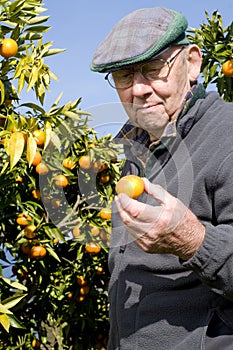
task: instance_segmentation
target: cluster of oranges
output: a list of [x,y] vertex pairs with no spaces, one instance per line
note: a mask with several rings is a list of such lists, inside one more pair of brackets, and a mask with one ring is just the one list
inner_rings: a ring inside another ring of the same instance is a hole
[[78,163],[81,169],[85,170],[89,170],[92,169],[94,173],[99,174],[100,174],[99,178],[99,182],[105,184],[109,182],[111,178],[111,177],[107,170],[108,170],[108,165],[103,161],[99,159],[93,162],[92,161],[90,156],[88,155],[82,155],[79,159]]
[[[77,162],[71,157],[65,158],[62,162],[63,167],[71,170],[75,168],[77,164],[81,169],[86,170],[92,169],[97,174],[101,173],[100,180],[100,182],[105,183],[109,181],[108,176],[109,176],[106,172],[108,169],[108,165],[101,160],[92,161],[90,155],[82,155]],[[116,194],[125,193],[130,197],[134,199],[138,198],[144,190],[144,182],[140,177],[133,175],[128,175],[119,180],[116,185]],[[104,227],[98,227],[98,225],[90,224],[90,234],[93,239],[85,244],[85,252],[93,255],[98,254],[101,250],[101,243],[108,247],[109,247],[110,236]],[[40,149],[44,147],[45,139],[44,131],[38,129],[32,132],[37,144],[38,148],[31,163],[35,168],[36,172],[40,175],[46,175],[49,171],[48,166],[42,162],[41,150]],[[25,226],[24,235],[28,240],[35,240],[37,235],[36,232],[36,227],[32,222],[31,217],[20,214],[17,219],[17,223],[22,226]],[[30,257],[41,257],[46,255],[46,249],[38,244],[32,244],[29,242],[21,247],[23,253]],[[53,177],[53,182],[57,188],[64,188],[69,185],[69,181],[66,175],[62,174],[58,174]],[[103,207],[99,212],[99,216],[102,220],[107,221],[111,220],[112,213],[110,207]],[[76,238],[80,236],[80,224],[77,224],[72,231],[74,237]],[[60,205],[60,199],[54,197],[51,201],[52,208],[58,208]],[[33,198],[40,199],[41,195],[39,189],[34,189],[32,192]],[[101,180],[101,176],[103,176],[105,180]]]
[[[87,227],[83,228],[83,232],[89,231],[91,237],[89,241],[85,243],[85,252],[90,254],[93,255],[99,254],[102,248],[101,245],[103,245],[107,247],[109,247],[110,243],[110,237],[109,230],[103,227],[99,227],[94,224],[90,223]],[[82,228],[80,228],[80,224],[77,224],[72,230],[73,237],[76,238],[80,237],[82,233]],[[107,216],[101,217],[104,220],[109,220],[111,217],[111,208],[102,208],[100,212],[101,215],[101,213],[107,211],[105,212],[109,214]]]
[[[98,174],[100,182],[104,184],[110,181],[110,175],[105,171],[108,171],[108,166],[104,161],[100,160],[92,161],[90,155],[82,155],[78,160],[70,156],[66,157],[62,162],[62,166],[68,170],[72,170],[78,166],[81,169],[85,171],[91,169],[94,174]],[[91,237],[94,237],[93,241],[87,242],[84,246],[84,251],[92,255],[98,254],[102,248],[102,243],[109,248],[109,234],[103,227],[99,227],[94,225],[90,225],[90,229]],[[44,147],[45,141],[45,134],[43,130],[38,129],[31,132],[37,144],[38,148],[32,161],[31,160],[31,165],[35,167],[35,171],[41,176],[48,174],[50,170],[46,162],[42,158],[41,152]],[[42,198],[44,203],[49,201],[53,209],[58,209],[61,204],[61,199],[56,197],[52,198],[41,195],[40,190],[34,189],[32,192],[33,198],[40,200]],[[62,174],[58,174],[52,177],[53,184],[58,188],[66,188],[69,184],[68,175]],[[108,221],[111,220],[111,207],[103,207],[99,212],[98,216],[104,221]],[[24,230],[25,237],[29,239],[35,239],[36,237],[35,230],[32,230],[33,224],[30,224],[27,230]],[[76,225],[72,231],[74,237],[76,238],[80,236],[80,225]],[[29,247],[27,245],[21,248],[27,256],[31,256],[31,251],[29,252],[25,249]],[[29,218],[19,218],[25,221],[25,223],[31,219]],[[27,232],[29,228],[31,228],[31,233]]]
[[[42,162],[42,158],[41,154],[39,150],[37,150],[34,157],[32,161],[32,164],[35,168],[36,172],[40,175],[44,175],[48,174],[49,170],[48,166]],[[44,131],[40,129],[37,129],[31,132],[35,140],[38,147],[38,148],[42,148],[44,147],[45,139],[45,133]]]
[[16,220],[17,224],[24,228],[23,231],[24,235],[27,240],[27,242],[26,242],[21,245],[21,250],[27,257],[32,258],[38,259],[42,258],[46,255],[47,251],[45,247],[44,247],[36,240],[35,239],[37,235],[36,230],[37,228],[33,223],[32,217],[29,214],[19,213]]

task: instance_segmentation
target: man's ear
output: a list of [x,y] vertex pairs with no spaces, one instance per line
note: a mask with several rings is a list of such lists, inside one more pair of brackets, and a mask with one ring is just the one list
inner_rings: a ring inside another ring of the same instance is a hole
[[187,60],[189,65],[188,69],[188,73],[190,82],[193,82],[197,80],[200,74],[202,61],[202,56],[200,48],[196,45],[195,44],[193,45],[188,46],[186,53],[187,53]]

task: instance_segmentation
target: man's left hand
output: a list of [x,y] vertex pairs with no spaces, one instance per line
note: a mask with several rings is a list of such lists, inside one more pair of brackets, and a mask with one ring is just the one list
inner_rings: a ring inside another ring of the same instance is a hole
[[205,235],[205,228],[192,211],[185,206],[181,201],[170,194],[161,186],[153,184],[144,178],[145,190],[149,195],[153,196],[160,205],[156,206],[152,206],[132,199],[124,194],[120,194],[115,198],[116,204],[119,214],[127,229],[139,247],[146,252],[154,254],[173,254],[178,256],[184,260],[188,260],[197,251],[203,240]]

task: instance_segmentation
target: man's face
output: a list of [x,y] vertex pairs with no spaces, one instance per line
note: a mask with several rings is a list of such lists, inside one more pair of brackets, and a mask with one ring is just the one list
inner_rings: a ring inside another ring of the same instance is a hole
[[[160,137],[169,121],[176,119],[180,111],[182,103],[187,92],[190,88],[190,84],[188,70],[188,65],[186,57],[186,49],[184,49],[175,59],[171,64],[169,75],[165,78],[153,81],[149,81],[145,79],[138,69],[139,65],[135,67],[134,81],[131,87],[124,89],[117,89],[118,94],[122,102],[131,122],[135,125],[147,131],[151,136],[151,140],[155,140]],[[159,57],[167,61],[179,51],[181,47],[171,47]]]

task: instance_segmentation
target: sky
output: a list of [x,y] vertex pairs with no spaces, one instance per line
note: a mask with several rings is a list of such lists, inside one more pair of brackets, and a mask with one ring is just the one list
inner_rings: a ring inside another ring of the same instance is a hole
[[75,100],[80,97],[83,98],[79,107],[92,113],[94,122],[94,127],[102,123],[111,121],[111,123],[117,125],[123,121],[126,117],[121,109],[118,97],[115,90],[110,87],[104,79],[104,74],[92,72],[90,69],[90,64],[94,52],[99,43],[102,41],[112,28],[122,17],[135,10],[140,8],[147,7],[162,6],[176,10],[182,13],[187,19],[190,27],[198,28],[202,23],[206,23],[205,10],[212,16],[213,11],[218,10],[223,18],[223,23],[224,27],[228,25],[232,22],[233,6],[232,0],[206,0],[202,1],[170,0],[134,0],[117,1],[101,0],[97,1],[75,0],[58,1],[44,0],[44,6],[48,10],[43,14],[51,17],[46,23],[52,27],[45,35],[44,40],[49,41],[53,41],[53,47],[67,49],[64,53],[49,57],[46,61],[50,68],[59,78],[59,82],[52,82],[50,91],[46,96],[44,107],[48,108],[62,91],[63,95],[61,102],[64,104],[70,100]]

